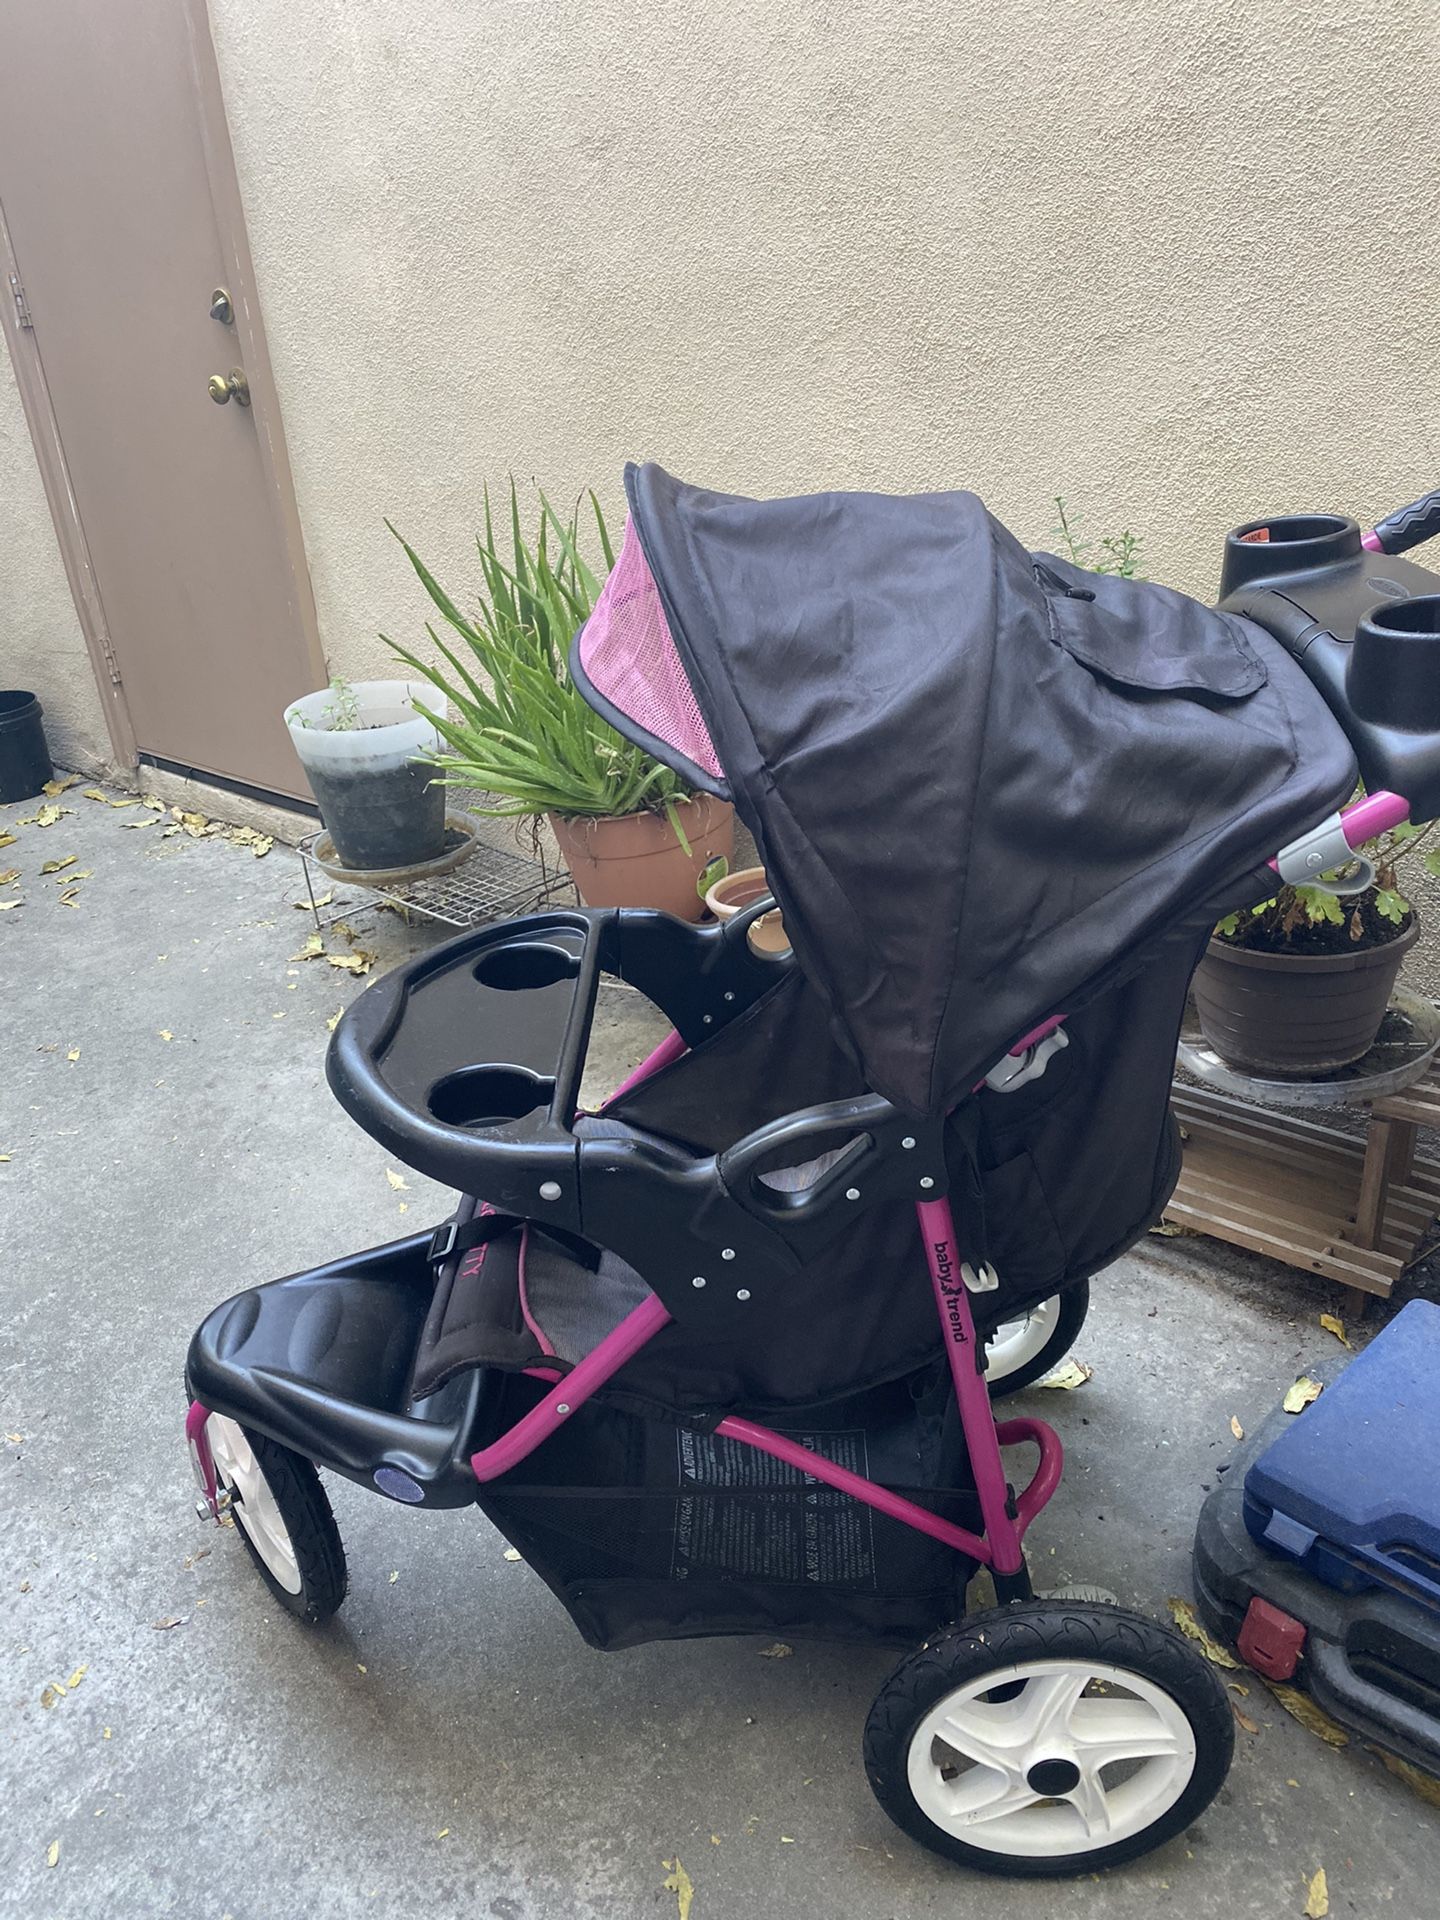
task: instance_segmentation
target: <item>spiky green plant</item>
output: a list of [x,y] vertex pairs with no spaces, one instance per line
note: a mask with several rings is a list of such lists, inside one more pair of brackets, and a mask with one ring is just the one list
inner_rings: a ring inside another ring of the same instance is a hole
[[[510,484],[509,556],[502,558],[487,488],[484,500],[484,532],[476,538],[483,584],[473,617],[467,617],[434,578],[410,544],[389,524],[451,636],[426,626],[440,662],[426,659],[388,638],[386,642],[405,664],[444,694],[450,711],[443,717],[415,703],[434,722],[446,746],[433,757],[448,784],[481,789],[495,798],[485,811],[500,815],[622,816],[646,810],[664,811],[689,851],[675,808],[691,791],[677,774],[625,739],[586,703],[568,675],[568,651],[573,634],[589,615],[602,583],[580,552],[580,508],[564,523],[542,492],[539,528],[532,541],[523,534],[516,484]],[[606,574],[613,566],[615,549],[594,492],[588,496]]]

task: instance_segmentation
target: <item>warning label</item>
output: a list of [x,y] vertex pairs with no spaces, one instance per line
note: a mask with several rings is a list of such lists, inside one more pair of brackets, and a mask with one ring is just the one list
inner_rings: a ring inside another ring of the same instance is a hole
[[[678,1431],[680,1497],[677,1501],[671,1577],[731,1578],[873,1590],[876,1582],[871,1508],[756,1449],[725,1438]],[[819,1433],[777,1430],[828,1460],[864,1476],[868,1472],[866,1434],[859,1429]]]

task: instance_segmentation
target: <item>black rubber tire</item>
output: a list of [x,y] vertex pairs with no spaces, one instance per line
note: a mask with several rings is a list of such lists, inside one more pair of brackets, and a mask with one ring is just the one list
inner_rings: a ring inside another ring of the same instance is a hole
[[1089,1281],[1079,1281],[1062,1292],[1060,1312],[1055,1328],[1043,1347],[1032,1359],[1011,1373],[988,1383],[991,1399],[1005,1398],[1032,1384],[1059,1365],[1079,1337],[1086,1320],[1090,1303]]
[[[1225,1780],[1234,1752],[1233,1716],[1224,1688],[1210,1665],[1178,1635],[1131,1611],[1095,1603],[1030,1601],[983,1612],[909,1656],[886,1682],[871,1709],[864,1736],[864,1768],[881,1806],[906,1834],[935,1853],[994,1876],[1051,1878],[1091,1874],[1147,1853],[1190,1826],[1211,1802]],[[967,1681],[1029,1660],[1070,1658],[1126,1668],[1165,1690],[1189,1720],[1196,1739],[1195,1769],[1181,1796],[1165,1814],[1132,1836],[1108,1847],[1047,1858],[1008,1855],[966,1844],[934,1823],[914,1799],[907,1773],[910,1744],[920,1724],[939,1699]]]
[[310,1625],[320,1625],[337,1611],[346,1596],[348,1580],[343,1544],[334,1515],[314,1464],[290,1449],[249,1428],[241,1428],[275,1501],[294,1548],[302,1585],[298,1593],[289,1593],[276,1579],[247,1532],[238,1501],[234,1509],[235,1527],[251,1560],[275,1600],[291,1614]]

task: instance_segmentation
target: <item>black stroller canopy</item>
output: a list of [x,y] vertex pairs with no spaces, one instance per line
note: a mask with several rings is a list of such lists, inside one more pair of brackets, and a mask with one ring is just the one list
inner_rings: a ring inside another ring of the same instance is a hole
[[1299,667],[1259,628],[1159,586],[1093,575],[1054,558],[1032,558],[973,494],[824,494],[762,502],[690,487],[651,464],[625,471],[631,514],[624,551],[571,656],[578,685],[614,724],[698,785],[730,798],[755,838],[800,965],[871,1087],[914,1113],[947,1112],[1018,1038],[1049,1013],[1070,1011],[1139,962],[1157,941],[1193,937],[1231,903],[1264,897],[1274,852],[1348,798],[1357,775],[1348,741]]

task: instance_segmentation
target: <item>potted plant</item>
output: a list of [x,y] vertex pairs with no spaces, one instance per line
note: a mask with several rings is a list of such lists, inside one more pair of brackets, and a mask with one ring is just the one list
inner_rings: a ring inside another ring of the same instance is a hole
[[[728,860],[723,855],[704,869],[696,885],[709,912],[718,920],[726,921],[772,892],[763,866],[753,866],[730,873]],[[772,908],[751,924],[746,938],[753,949],[760,952],[782,953],[790,950],[779,908]]]
[[[391,640],[396,655],[444,696],[433,712],[422,705],[444,742],[432,758],[449,784],[481,789],[494,800],[480,810],[501,816],[547,817],[583,901],[590,906],[648,906],[696,921],[703,910],[695,880],[708,864],[733,852],[733,811],[727,803],[691,791],[677,774],[625,739],[589,706],[570,680],[566,659],[573,634],[589,615],[602,584],[580,552],[578,513],[564,524],[542,493],[540,526],[533,542],[522,535],[516,487],[511,481],[509,555],[502,559],[486,491],[484,532],[477,542],[484,587],[472,617],[461,612],[406,541],[400,541],[420,582],[459,644],[426,627],[443,664],[427,661]],[[588,497],[607,574],[615,557],[602,511],[593,493]]]
[[446,831],[444,787],[428,758],[441,743],[436,729],[445,710],[441,701],[438,715],[420,710],[415,697],[430,690],[421,682],[382,680],[351,683],[337,676],[328,688],[306,696],[286,709],[285,720],[340,864],[366,873],[402,871],[425,865],[443,852]]
[[1194,997],[1202,1031],[1218,1055],[1241,1071],[1267,1078],[1312,1078],[1336,1071],[1361,1058],[1373,1044],[1405,956],[1418,937],[1419,923],[1399,884],[1399,864],[1420,854],[1427,871],[1440,875],[1440,852],[1422,850],[1435,825],[1402,825],[1381,838],[1370,851],[1376,870],[1375,882],[1358,895],[1338,896],[1319,887],[1282,885],[1270,899],[1227,916],[1214,931],[1194,980]]

